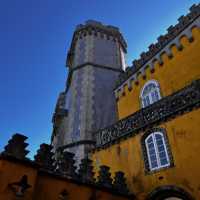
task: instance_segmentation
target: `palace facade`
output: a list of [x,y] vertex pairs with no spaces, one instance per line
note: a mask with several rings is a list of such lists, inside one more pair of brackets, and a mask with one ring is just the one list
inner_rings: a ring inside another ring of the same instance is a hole
[[199,131],[200,119],[200,4],[191,6],[188,14],[179,18],[177,25],[167,28],[167,34],[159,36],[156,43],[150,45],[148,52],[142,52],[140,58],[132,62],[132,66],[126,67],[125,57],[127,45],[122,35],[117,27],[105,25],[99,22],[90,20],[83,24],[77,26],[73,36],[66,63],[69,72],[65,90],[60,93],[53,118],[53,129],[51,145],[42,144],[33,162],[26,157],[26,137],[20,134],[15,134],[1,154],[0,159],[0,199],[4,200],[11,199],[49,200],[62,199],[120,199],[157,200],[200,200],[200,135]]

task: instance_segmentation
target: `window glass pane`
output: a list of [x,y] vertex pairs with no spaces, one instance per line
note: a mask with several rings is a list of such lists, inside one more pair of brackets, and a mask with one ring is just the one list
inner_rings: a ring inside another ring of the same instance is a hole
[[158,146],[163,145],[163,140],[157,140],[156,142]]
[[154,144],[153,135],[152,135],[147,139],[146,143],[148,151],[148,155],[150,164],[150,168],[153,169],[158,167],[158,161],[155,148]]
[[160,161],[162,166],[165,165],[169,164],[168,163],[167,159],[161,159]]
[[149,143],[148,146],[149,149],[153,149],[152,148],[154,149],[154,144],[153,143]]
[[159,155],[160,159],[165,158],[166,158],[166,152],[164,150],[163,152],[159,152]]
[[147,105],[146,98],[143,98],[143,106],[146,107]]
[[151,168],[155,168],[158,167],[157,161],[153,162],[151,162]]
[[152,102],[150,103],[153,103],[155,101],[154,92],[151,93]]
[[148,138],[147,141],[149,143],[153,143],[153,137],[152,136]]
[[167,153],[165,148],[165,144],[164,137],[160,134],[156,133],[158,134],[155,134],[156,144],[157,146],[158,154],[160,162],[160,166],[166,165],[168,164]]
[[162,146],[158,146],[158,150],[159,152],[164,151],[165,151],[164,146],[165,145],[160,145]]
[[157,140],[161,140],[162,138],[162,136],[161,135],[157,133],[158,134],[155,134],[156,141]]
[[153,161],[157,161],[156,154],[152,155],[150,155],[150,160]]
[[146,102],[147,106],[150,105],[150,101],[149,96],[146,96]]
[[158,91],[156,89],[154,93],[155,93],[155,99],[156,101],[160,99],[159,98]]
[[153,149],[150,149],[149,152],[150,155],[155,154],[156,154],[155,151],[154,147]]

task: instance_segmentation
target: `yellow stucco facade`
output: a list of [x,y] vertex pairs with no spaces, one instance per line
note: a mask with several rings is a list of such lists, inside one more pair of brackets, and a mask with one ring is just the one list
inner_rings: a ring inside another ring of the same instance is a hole
[[141,133],[126,140],[122,141],[118,144],[113,145],[110,147],[96,152],[92,155],[96,171],[99,171],[98,166],[103,164],[104,165],[111,166],[111,171],[113,175],[115,171],[121,170],[125,172],[129,187],[130,187],[132,192],[134,192],[139,199],[143,199],[155,188],[159,186],[166,185],[176,185],[182,188],[191,193],[198,199],[197,197],[200,197],[200,175],[199,171],[200,165],[200,161],[198,157],[200,153],[199,132],[200,116],[200,110],[196,110],[170,121],[163,124],[159,126],[165,129],[169,140],[169,144],[173,155],[174,166],[169,168],[160,170],[161,171],[150,173],[152,172],[146,173],[145,170],[141,144],[141,138],[144,133]]
[[[200,161],[199,157],[200,153],[200,137],[199,133],[200,115],[200,109],[195,109],[186,113],[177,115],[172,119],[164,121],[157,125],[155,125],[151,128],[163,128],[166,132],[172,157],[172,164],[170,167],[148,172],[145,170],[145,166],[142,145],[142,137],[148,130],[142,131],[129,137],[123,139],[111,145],[95,150],[92,154],[92,158],[96,173],[96,176],[99,169],[99,165],[109,165],[113,176],[115,171],[121,170],[125,172],[129,187],[133,193],[137,196],[137,198],[142,200],[146,199],[148,195],[158,187],[172,185],[183,189],[195,199],[200,199],[200,175],[199,171],[200,165]],[[132,89],[129,91],[127,84],[123,89],[123,95],[120,96],[118,100],[118,107],[119,119],[122,119],[132,114],[141,109],[142,105],[141,104],[140,93],[145,83],[150,80],[156,80],[159,84],[162,98],[170,95],[190,84],[194,81],[200,78],[200,29],[196,27],[192,28],[193,41],[190,43],[187,37],[181,37],[182,50],[178,50],[175,45],[170,48],[174,57],[170,58],[164,52],[162,55],[163,65],[159,65],[156,61],[153,72],[148,67],[145,72],[145,76],[140,74],[138,77],[138,81],[136,84],[132,80]]]
[[166,53],[162,54],[163,65],[161,67],[156,61],[154,67],[154,73],[151,72],[150,68],[147,68],[145,72],[146,78],[144,79],[141,73],[138,78],[138,83],[137,86],[133,80],[132,84],[133,89],[129,92],[127,84],[124,88],[124,95],[119,98],[118,105],[118,110],[119,120],[135,112],[141,108],[140,92],[145,83],[149,80],[155,80],[159,82],[162,97],[168,96],[173,93],[182,88],[189,83],[194,80],[200,78],[200,72],[199,68],[200,62],[200,58],[199,54],[200,48],[200,31],[197,27],[192,29],[192,33],[193,35],[194,41],[190,43],[187,37],[182,37],[180,41],[183,47],[181,51],[178,50],[175,45],[171,47],[171,49],[173,56],[172,58],[169,58]]
[[[74,200],[81,199],[86,200],[91,199],[114,200],[121,200],[130,199],[130,197],[117,194],[113,192],[109,189],[98,187],[94,185],[90,184],[85,184],[78,181],[75,181],[62,175],[63,176],[47,171],[49,170],[41,170],[40,166],[31,161],[18,159],[12,157],[2,156],[0,158],[0,200],[15,200],[19,199],[30,200],[65,200],[69,199]],[[24,175],[27,176],[27,183],[30,186],[23,191],[23,195],[18,192],[23,190],[19,187],[21,187],[25,184],[19,184],[21,179]],[[66,197],[61,195],[64,190],[66,193]]]

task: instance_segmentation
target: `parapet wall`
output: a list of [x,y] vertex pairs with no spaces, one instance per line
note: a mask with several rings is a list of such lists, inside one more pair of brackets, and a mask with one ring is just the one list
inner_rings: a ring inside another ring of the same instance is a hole
[[82,159],[79,169],[75,168],[74,153],[59,151],[56,156],[52,153],[52,147],[47,144],[41,144],[39,149],[33,160],[31,160],[26,157],[29,151],[25,150],[28,145],[25,141],[27,137],[20,134],[14,134],[12,138],[5,147],[5,150],[0,155],[0,199],[3,200],[18,198],[29,200],[44,199],[42,200],[67,199],[84,199],[86,200],[95,198],[99,195],[99,199],[117,199],[121,200],[130,199],[134,199],[134,196],[129,193],[124,175],[121,171],[117,171],[113,180],[109,171],[109,167],[105,166],[100,167],[99,175],[97,179],[95,179],[91,160],[87,158]]
[[176,47],[179,52],[183,49],[183,45],[181,43],[181,38],[183,37],[187,37],[189,41],[189,42],[193,42],[194,39],[192,33],[192,29],[196,27],[196,28],[200,28],[200,4],[197,5],[193,5],[190,9],[190,13],[186,16],[182,16],[178,19],[179,23],[175,26],[171,26],[167,29],[168,33],[166,35],[162,35],[158,37],[158,41],[156,44],[152,44],[149,46],[149,50],[146,52],[141,53],[141,55],[140,59],[136,60],[133,61],[133,65],[132,66],[127,68],[125,73],[120,74],[115,91],[116,96],[117,100],[123,93],[123,88],[127,85],[129,89],[132,89],[132,82],[136,83],[137,86],[138,82],[138,76],[140,75],[145,76],[145,72],[149,67],[152,72],[154,72],[154,68],[156,63],[157,63],[161,66],[164,64],[162,58],[162,56],[166,54],[169,59],[173,58],[172,46]]

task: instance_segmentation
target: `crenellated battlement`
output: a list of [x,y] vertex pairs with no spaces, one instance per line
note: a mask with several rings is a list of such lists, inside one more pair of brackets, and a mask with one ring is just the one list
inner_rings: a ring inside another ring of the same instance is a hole
[[127,44],[123,37],[118,28],[113,26],[107,25],[105,25],[100,22],[98,22],[93,20],[89,20],[84,23],[86,24],[80,24],[77,26],[73,35],[73,37],[70,49],[67,56],[67,63],[66,61],[67,66],[71,66],[72,65],[72,61],[74,57],[75,52],[75,48],[77,41],[82,39],[88,36],[94,36],[94,37],[103,39],[107,40],[111,40],[119,43],[123,49],[124,52],[126,53]]
[[162,124],[164,122],[168,121],[178,115],[182,115],[200,107],[200,79],[194,81],[189,85],[188,85],[176,92],[152,104],[145,108],[143,108],[112,125],[96,132],[96,147],[93,151],[98,150],[102,148],[106,148],[111,145],[118,143],[122,140],[127,138],[132,137],[143,132],[156,125]]
[[182,16],[178,19],[178,23],[174,26],[170,26],[167,30],[167,35],[162,35],[157,38],[158,42],[154,44],[154,43],[149,46],[149,50],[146,52],[142,52],[139,59],[134,60],[131,67],[127,67],[126,72],[120,74],[115,92],[117,100],[124,92],[124,87],[127,85],[130,90],[132,89],[132,82],[135,82],[136,86],[138,83],[138,76],[141,75],[145,77],[145,73],[146,69],[150,68],[151,72],[154,72],[155,64],[158,63],[161,67],[164,63],[162,57],[166,54],[169,59],[173,58],[172,46],[175,46],[179,52],[184,48],[181,42],[181,38],[186,37],[190,41],[188,42],[193,42],[194,39],[192,33],[193,28],[197,27],[198,29],[200,26],[200,4],[194,5],[190,8],[190,12],[186,16]]

